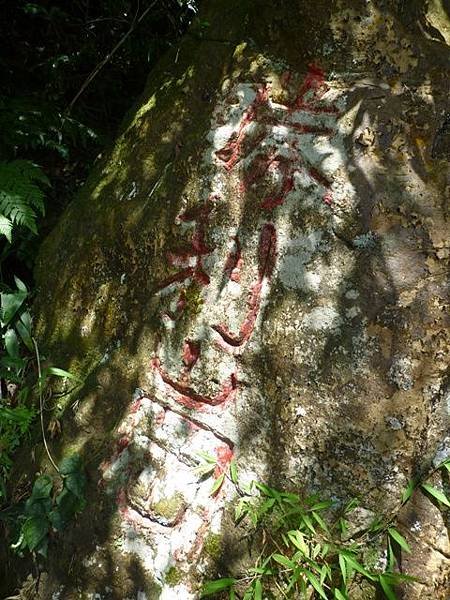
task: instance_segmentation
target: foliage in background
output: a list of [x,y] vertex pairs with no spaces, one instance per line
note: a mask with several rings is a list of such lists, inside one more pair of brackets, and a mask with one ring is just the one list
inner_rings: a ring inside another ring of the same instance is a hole
[[[40,239],[35,236],[38,221],[41,236],[46,234],[83,180],[102,147],[115,137],[117,126],[136,97],[142,91],[151,68],[165,50],[177,41],[195,14],[196,6],[194,0],[103,0],[95,3],[85,0],[62,3],[55,0],[38,0],[34,2],[0,2],[2,13],[0,24],[2,51],[0,55],[0,232],[0,265],[3,281],[13,284],[12,274],[17,274],[30,283],[33,261]],[[43,190],[46,194],[46,216],[43,220]],[[12,225],[19,225],[15,232]]]
[[7,522],[17,540],[11,546],[17,553],[22,554],[26,551],[38,553],[45,557],[47,553],[50,535],[63,531],[69,522],[81,511],[85,508],[86,503],[85,494],[86,480],[81,459],[78,455],[74,454],[63,460],[58,467],[61,478],[55,479],[46,474],[41,475],[36,479],[30,496],[21,507],[14,507],[14,511],[6,511],[2,519]]
[[[300,599],[350,600],[352,596],[352,586],[363,580],[378,588],[387,600],[396,600],[395,586],[406,581],[417,581],[401,572],[401,552],[411,553],[408,543],[395,526],[395,516],[389,520],[375,519],[365,532],[356,539],[345,539],[348,526],[347,518],[359,502],[354,500],[341,510],[337,510],[331,501],[324,501],[315,495],[306,497],[278,490],[254,481],[248,486],[240,486],[236,464],[232,461],[228,475],[222,473],[216,478],[211,491],[212,496],[219,490],[226,476],[233,482],[240,496],[235,507],[236,525],[243,524],[248,539],[258,540],[259,554],[253,567],[236,577],[223,577],[205,584],[202,591],[202,597],[214,596],[231,600],[255,600],[285,598]],[[419,486],[439,507],[450,507],[450,500],[444,492],[424,481],[411,481],[401,499],[403,504],[409,500],[414,489]],[[371,547],[379,550],[380,546],[386,548],[387,557],[386,564],[378,569],[367,565],[367,552]],[[195,469],[197,473],[204,476],[210,476],[215,472],[216,458],[202,453],[203,463]],[[450,472],[450,458],[437,467],[435,471]]]

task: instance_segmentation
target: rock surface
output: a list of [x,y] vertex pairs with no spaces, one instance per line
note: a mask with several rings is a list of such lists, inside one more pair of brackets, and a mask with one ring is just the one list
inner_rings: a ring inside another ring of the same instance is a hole
[[[412,476],[422,475],[450,455],[449,305],[448,124],[443,57],[448,55],[441,12],[429,9],[434,30],[443,29],[441,38],[426,36],[419,22],[411,26],[414,2],[406,15],[398,2],[340,1],[333,3],[262,3],[257,10],[244,3],[210,2],[203,10],[212,27],[197,40],[195,27],[180,49],[178,62],[170,54],[150,79],[148,88],[109,156],[99,166],[43,247],[37,272],[41,290],[37,302],[39,336],[53,362],[85,375],[86,383],[77,393],[74,416],[63,406],[65,429],[59,452],[79,449],[89,461],[89,508],[65,538],[54,543],[50,570],[39,590],[42,598],[197,598],[200,582],[226,557],[230,566],[238,559],[223,517],[235,487],[226,479],[216,495],[210,496],[212,481],[195,473],[205,453],[217,459],[213,477],[218,478],[235,458],[244,479],[258,478],[272,485],[317,492],[343,502],[359,496],[365,512],[388,515],[398,512],[402,492]],[[416,513],[426,536],[418,535],[404,507],[401,517],[420,559],[407,563],[410,574],[421,574],[426,561],[428,578],[423,586],[411,588],[405,598],[446,598],[449,573],[448,518],[421,496]]]

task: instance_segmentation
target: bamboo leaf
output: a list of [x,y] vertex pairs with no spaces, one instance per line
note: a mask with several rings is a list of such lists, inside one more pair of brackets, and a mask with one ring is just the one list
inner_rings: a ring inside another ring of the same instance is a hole
[[206,596],[212,595],[231,587],[235,584],[236,580],[233,578],[223,578],[218,580],[212,581],[205,583],[202,589],[201,594],[202,598]]
[[441,491],[430,485],[425,483],[424,483],[420,486],[437,500],[443,504],[449,507],[450,507],[450,502],[446,495]]
[[232,460],[230,464],[230,476],[233,483],[237,485],[238,483],[238,477],[237,466],[235,460]]
[[403,536],[394,528],[388,528],[388,532],[390,536],[394,539],[404,551],[411,554],[411,550],[407,542]]
[[397,600],[397,597],[394,591],[382,573],[379,577],[379,581],[382,589],[385,595],[388,600]]
[[307,570],[304,570],[304,573],[307,578],[311,584],[314,588],[324,600],[327,600],[327,597],[323,588],[319,581],[315,576],[314,574]]
[[222,473],[222,474],[218,476],[213,485],[211,489],[210,495],[212,496],[216,494],[220,489],[224,481],[225,473]]
[[295,568],[295,564],[289,559],[286,556],[279,554],[274,553],[272,556],[273,559],[280,564],[291,569]]

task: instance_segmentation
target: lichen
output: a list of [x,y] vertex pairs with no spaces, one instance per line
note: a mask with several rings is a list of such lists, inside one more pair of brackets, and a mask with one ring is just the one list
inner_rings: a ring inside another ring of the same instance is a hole
[[165,578],[165,583],[172,587],[174,587],[180,583],[182,583],[184,578],[185,578],[185,574],[178,568],[173,565],[167,572]]
[[220,556],[222,552],[222,535],[213,533],[210,532],[207,536],[204,543],[203,550],[206,555],[213,560],[217,560]]
[[184,500],[181,494],[177,493],[172,496],[168,498],[164,498],[155,503],[153,507],[154,512],[163,517],[169,522],[173,521],[178,515],[184,504]]

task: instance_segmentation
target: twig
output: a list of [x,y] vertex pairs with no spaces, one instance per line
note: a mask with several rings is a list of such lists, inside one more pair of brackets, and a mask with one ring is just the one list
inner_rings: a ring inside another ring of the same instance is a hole
[[40,418],[41,428],[44,446],[49,459],[52,465],[59,475],[61,474],[60,471],[51,454],[48,446],[45,433],[44,420],[43,395],[42,397],[42,375],[40,359],[39,351],[36,340],[32,337],[34,347],[37,361],[38,371],[38,386],[40,409]]
[[88,76],[77,93],[72,100],[66,110],[67,113],[70,113],[74,105],[89,85],[99,72],[111,59],[117,51],[124,43],[131,34],[154,6],[157,0],[156,0],[148,6],[137,19],[137,14],[139,10],[139,2],[137,11],[134,17],[129,30],[124,35],[114,47],[94,69]]

